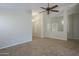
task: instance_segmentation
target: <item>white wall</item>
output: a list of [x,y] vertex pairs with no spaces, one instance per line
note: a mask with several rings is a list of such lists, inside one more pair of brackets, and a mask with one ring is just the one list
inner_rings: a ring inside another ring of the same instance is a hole
[[79,14],[73,14],[69,16],[69,24],[68,29],[69,27],[68,32],[68,39],[79,39]]
[[68,15],[69,13],[68,18],[68,32],[67,30],[68,34],[68,36],[67,34],[69,40],[70,39],[79,39],[79,25],[78,27],[79,19],[79,4],[76,4],[74,7],[68,10]]
[[75,39],[79,39],[79,14],[75,14],[73,17],[73,38]]
[[18,44],[20,44],[26,42],[32,41],[32,18],[31,11],[23,11],[25,10],[21,11],[23,10],[19,11],[19,10],[17,11],[13,11],[9,10],[11,11],[8,10],[6,11],[0,11],[0,48],[3,48],[11,46]]
[[73,31],[73,15],[68,15],[68,20],[67,31],[67,38],[70,39],[74,36],[72,35]]

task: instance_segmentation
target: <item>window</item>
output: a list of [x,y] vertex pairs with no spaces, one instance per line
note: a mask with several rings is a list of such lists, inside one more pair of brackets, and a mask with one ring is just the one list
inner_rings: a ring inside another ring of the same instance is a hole
[[63,17],[61,16],[59,17],[55,17],[51,18],[51,31],[54,32],[62,32],[64,27],[63,28],[64,24]]

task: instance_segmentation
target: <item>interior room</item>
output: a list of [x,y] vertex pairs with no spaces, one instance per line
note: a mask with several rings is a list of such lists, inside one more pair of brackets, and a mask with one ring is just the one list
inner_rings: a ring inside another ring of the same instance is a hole
[[0,56],[78,56],[79,54],[79,30],[78,32],[79,28],[78,24],[79,22],[79,4],[77,3],[4,3],[0,4]]

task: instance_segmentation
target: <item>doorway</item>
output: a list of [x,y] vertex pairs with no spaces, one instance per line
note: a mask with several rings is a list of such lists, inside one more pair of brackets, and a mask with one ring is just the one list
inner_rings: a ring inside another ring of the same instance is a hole
[[43,30],[42,29],[42,20],[41,22],[42,19],[41,14],[40,14],[37,12],[32,12],[32,36],[35,37],[41,37],[43,35],[41,34]]

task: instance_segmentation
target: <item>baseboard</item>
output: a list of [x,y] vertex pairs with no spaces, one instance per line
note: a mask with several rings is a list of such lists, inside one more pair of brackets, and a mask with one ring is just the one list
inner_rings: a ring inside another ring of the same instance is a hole
[[59,38],[55,37],[44,37],[46,38],[50,38],[60,40],[68,40],[65,38],[61,38],[57,37]]
[[0,47],[0,49],[4,49],[7,48],[18,45],[25,43],[33,42],[31,41],[26,41],[28,42],[24,41],[23,42],[15,43],[7,45],[3,47]]
[[79,40],[79,38],[67,38],[70,39]]

